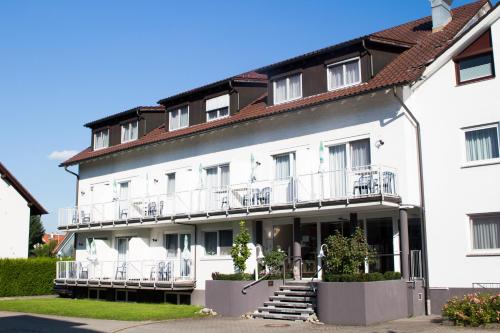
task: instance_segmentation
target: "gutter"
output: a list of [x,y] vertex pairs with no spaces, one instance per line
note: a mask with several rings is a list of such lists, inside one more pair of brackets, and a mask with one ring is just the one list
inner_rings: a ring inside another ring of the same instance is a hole
[[405,113],[412,121],[416,131],[417,158],[419,178],[419,184],[421,208],[420,210],[421,228],[422,240],[423,264],[424,278],[426,279],[425,284],[425,301],[426,314],[429,315],[431,310],[430,305],[429,281],[428,266],[427,243],[426,224],[425,201],[424,182],[423,171],[422,154],[421,131],[420,123],[405,103],[397,94],[397,87],[393,86],[393,95],[403,109]]

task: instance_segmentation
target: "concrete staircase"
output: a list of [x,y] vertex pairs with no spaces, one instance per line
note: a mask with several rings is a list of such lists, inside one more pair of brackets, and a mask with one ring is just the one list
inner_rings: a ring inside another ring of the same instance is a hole
[[316,300],[316,292],[312,287],[309,281],[287,281],[285,285],[281,286],[279,291],[274,292],[269,301],[264,303],[264,306],[258,308],[256,312],[253,314],[254,318],[293,320],[306,321],[311,315],[315,314]]

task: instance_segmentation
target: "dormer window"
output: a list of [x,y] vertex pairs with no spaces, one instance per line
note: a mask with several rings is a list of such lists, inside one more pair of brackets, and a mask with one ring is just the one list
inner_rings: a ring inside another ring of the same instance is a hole
[[189,108],[188,106],[185,106],[169,111],[169,129],[170,131],[177,130],[183,128],[185,128],[189,126]]
[[327,72],[328,90],[334,90],[351,86],[361,83],[361,71],[360,58],[356,58],[341,62],[330,65],[327,68]]
[[133,121],[122,125],[121,128],[121,143],[129,142],[130,141],[137,140],[138,138],[138,123],[137,121]]
[[284,78],[278,79],[273,82],[273,86],[274,104],[278,104],[294,100],[302,97],[302,74],[296,74]]
[[105,129],[98,131],[94,132],[94,150],[96,150],[106,148],[109,146],[109,129]]
[[207,121],[211,121],[215,120],[229,116],[229,100],[230,102],[229,93],[224,95],[220,96],[206,100],[206,111],[207,115],[206,117]]
[[457,55],[453,59],[455,63],[456,77],[457,85],[465,84],[492,78],[495,77],[493,50],[491,31],[489,29]]

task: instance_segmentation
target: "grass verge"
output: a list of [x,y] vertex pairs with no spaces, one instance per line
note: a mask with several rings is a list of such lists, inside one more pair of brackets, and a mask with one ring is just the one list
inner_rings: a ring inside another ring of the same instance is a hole
[[197,313],[200,309],[198,306],[165,304],[137,303],[111,302],[82,299],[50,298],[49,299],[3,300],[0,301],[0,311],[7,311],[42,314],[75,317],[114,320],[137,321],[152,321],[174,319],[200,317],[201,315]]

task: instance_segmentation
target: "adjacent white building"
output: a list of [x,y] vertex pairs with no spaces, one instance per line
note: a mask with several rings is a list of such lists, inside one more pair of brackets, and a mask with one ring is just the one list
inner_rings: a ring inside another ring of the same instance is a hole
[[256,269],[257,244],[265,251],[280,248],[289,255],[288,270],[301,267],[301,274],[294,272],[296,278],[314,276],[322,264],[317,255],[326,237],[338,231],[348,236],[357,226],[363,229],[370,245],[377,251],[377,262],[364,268],[368,272],[401,271],[405,279],[424,278],[433,310],[449,295],[471,289],[474,283],[498,283],[500,260],[500,215],[498,174],[499,116],[494,92],[498,90],[495,68],[499,8],[483,0],[449,11],[448,1],[437,1],[440,10],[425,18],[287,60],[185,92],[159,101],[160,106],[136,108],[86,124],[92,131],[91,146],[61,165],[67,168],[78,164],[78,206],[60,210],[59,229],[75,232],[76,261],[59,263],[55,286],[118,299],[161,298],[174,302],[203,304],[205,283],[214,272],[229,273],[235,272],[229,252],[241,219],[252,232],[252,256],[248,261],[248,273]]
[[0,258],[27,258],[29,253],[29,232],[30,216],[37,215],[47,214],[47,212],[38,202],[6,168],[3,164],[0,163],[0,173],[1,177],[0,184],[0,226],[2,233],[0,244]]

